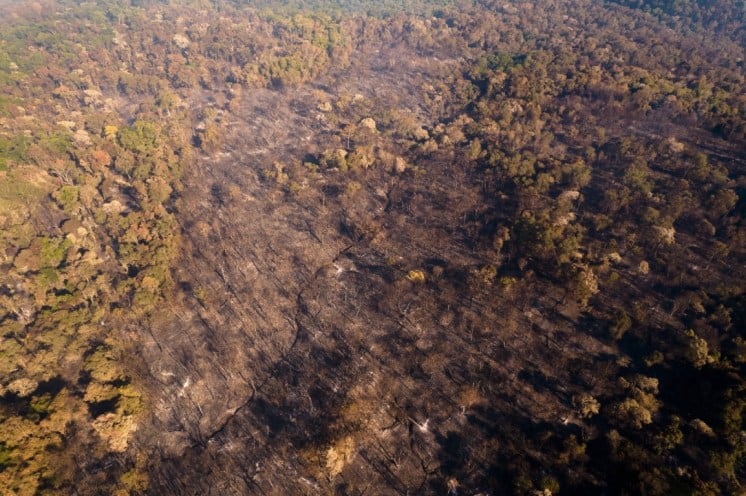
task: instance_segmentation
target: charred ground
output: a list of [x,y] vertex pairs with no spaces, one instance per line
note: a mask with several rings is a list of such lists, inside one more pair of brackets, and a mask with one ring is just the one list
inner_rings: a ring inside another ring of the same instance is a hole
[[[468,140],[450,145],[448,136],[470,126],[473,103],[434,111],[423,88],[461,68],[455,60],[437,61],[400,46],[358,48],[345,72],[329,74],[328,81],[291,88],[252,91],[220,117],[228,132],[219,152],[203,157],[190,172],[178,207],[186,248],[177,277],[185,289],[174,315],[155,327],[144,355],[154,377],[174,374],[153,396],[169,398],[158,408],[157,432],[168,432],[151,479],[156,490],[171,493],[362,494],[446,493],[458,484],[465,493],[519,491],[523,485],[591,492],[626,486],[624,478],[610,480],[604,460],[615,449],[604,433],[615,425],[635,425],[641,412],[614,413],[627,394],[656,411],[658,386],[636,368],[658,344],[643,344],[615,327],[633,300],[648,328],[642,339],[683,340],[685,324],[672,317],[680,289],[641,272],[631,253],[598,271],[601,278],[616,273],[613,284],[599,283],[587,261],[611,236],[590,230],[573,263],[557,264],[562,247],[541,255],[505,234],[542,201],[528,197],[522,185],[490,172],[469,149]],[[666,109],[631,118],[632,109],[593,124],[609,130],[590,178],[576,197],[572,181],[550,193],[553,220],[574,210],[588,222],[607,199],[604,193],[627,157],[613,155],[629,136],[657,148],[676,135],[687,148],[720,155],[738,171],[744,160],[735,147],[711,133],[677,126]],[[740,284],[726,275],[728,264],[699,253],[698,234],[682,226],[675,236],[686,249],[660,255],[659,264],[674,263],[696,272],[705,271],[720,284]],[[683,381],[680,369],[659,372],[662,385],[675,391]],[[338,151],[367,154],[360,163],[338,159]],[[654,167],[651,175],[671,181],[671,172]],[[605,402],[606,420],[593,416]],[[374,130],[360,125],[366,118],[376,121]],[[586,106],[604,106],[584,96]],[[663,241],[654,240],[655,250],[665,250]]]

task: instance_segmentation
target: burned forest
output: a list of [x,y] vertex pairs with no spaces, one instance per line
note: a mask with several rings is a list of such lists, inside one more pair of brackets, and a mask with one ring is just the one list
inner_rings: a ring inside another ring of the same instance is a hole
[[0,495],[543,495],[732,495],[746,491],[746,223],[746,11],[743,2],[580,0],[389,0],[45,1],[0,4]]

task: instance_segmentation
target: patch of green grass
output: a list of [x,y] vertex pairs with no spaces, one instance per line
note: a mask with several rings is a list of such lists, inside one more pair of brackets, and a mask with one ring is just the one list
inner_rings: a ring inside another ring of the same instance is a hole
[[[28,149],[31,143],[31,138],[21,134],[10,137],[0,137],[0,165],[8,166],[11,163],[22,163],[27,161],[27,155]],[[2,101],[0,99],[0,115],[3,115]]]
[[59,155],[63,155],[67,153],[73,146],[72,139],[67,132],[53,132],[43,137],[39,141],[39,146],[50,154]]
[[0,95],[0,117],[11,117],[14,113],[10,111],[13,107],[18,106],[22,103],[21,99],[4,95]]

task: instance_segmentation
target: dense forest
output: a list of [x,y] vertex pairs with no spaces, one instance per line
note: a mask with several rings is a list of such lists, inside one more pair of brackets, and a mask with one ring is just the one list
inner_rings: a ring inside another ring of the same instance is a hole
[[0,495],[270,494],[728,495],[746,492],[746,47],[746,5],[743,1],[705,0],[214,0],[39,0],[0,4]]

